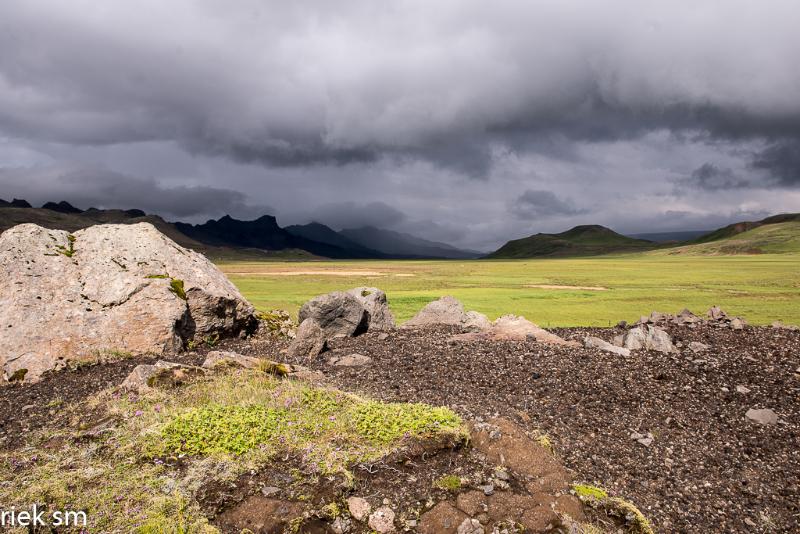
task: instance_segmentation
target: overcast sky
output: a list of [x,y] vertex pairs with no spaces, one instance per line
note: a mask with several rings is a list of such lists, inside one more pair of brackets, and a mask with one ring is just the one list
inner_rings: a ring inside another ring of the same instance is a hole
[[81,207],[136,207],[174,219],[200,221],[227,213],[244,218],[271,212],[283,225],[319,220],[337,228],[373,224],[484,251],[537,231],[562,231],[576,224],[600,223],[626,233],[711,228],[730,222],[800,209],[800,4],[795,0],[502,1],[468,0],[373,1],[145,0],[108,2],[81,0],[5,0],[0,3],[0,198],[21,197],[35,203],[65,199]]

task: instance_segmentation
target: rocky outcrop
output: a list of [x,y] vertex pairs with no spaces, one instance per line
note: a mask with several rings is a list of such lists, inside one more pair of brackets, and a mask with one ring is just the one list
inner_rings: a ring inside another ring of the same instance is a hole
[[147,222],[133,225],[98,225],[70,234],[64,231],[50,230],[31,224],[19,225],[0,234],[0,337],[0,366],[6,379],[24,374],[26,380],[36,380],[47,370],[60,368],[70,360],[93,360],[106,353],[163,354],[182,349],[186,342],[214,336],[232,336],[255,329],[254,310],[227,278],[204,256],[179,246]]
[[658,326],[668,326],[672,325],[693,328],[699,325],[706,325],[730,328],[736,330],[742,330],[747,323],[743,318],[730,316],[718,306],[713,306],[706,314],[706,318],[699,317],[687,309],[684,309],[676,315],[655,311],[651,312],[650,316],[642,316],[636,323],[637,326],[647,325]]
[[298,315],[299,323],[295,338],[288,350],[289,354],[295,357],[312,358],[326,350],[328,340],[338,337],[350,337],[373,331],[384,332],[394,328],[394,318],[389,308],[385,293],[377,288],[360,287],[344,292],[334,292],[318,296],[306,302],[301,308]]

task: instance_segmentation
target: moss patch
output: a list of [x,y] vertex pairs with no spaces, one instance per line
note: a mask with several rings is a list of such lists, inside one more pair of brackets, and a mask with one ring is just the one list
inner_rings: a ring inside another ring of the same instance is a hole
[[460,477],[453,475],[446,475],[434,481],[433,485],[437,488],[453,492],[458,491],[461,487],[461,481]]

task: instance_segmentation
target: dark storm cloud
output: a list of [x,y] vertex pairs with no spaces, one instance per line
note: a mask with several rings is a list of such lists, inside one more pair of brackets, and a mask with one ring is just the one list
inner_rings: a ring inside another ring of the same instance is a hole
[[721,168],[714,164],[710,163],[706,163],[693,171],[690,177],[678,181],[678,185],[702,189],[708,191],[726,190],[753,187],[753,183],[743,179],[736,175],[734,171],[728,168]]
[[[282,222],[306,222],[317,216],[312,207],[331,204],[326,222],[341,226],[375,224],[455,239],[462,246],[488,248],[514,235],[582,223],[623,222],[638,232],[661,228],[658,213],[682,214],[687,226],[714,212],[798,210],[797,149],[800,144],[800,71],[795,66],[800,39],[796,26],[800,11],[797,0],[672,2],[665,0],[551,1],[409,0],[397,4],[364,0],[280,2],[276,0],[142,0],[135,2],[28,0],[0,3],[0,165],[37,171],[42,165],[63,170],[77,160],[82,168],[111,169],[112,173],[79,192],[67,190],[59,173],[43,174],[26,196],[43,200],[78,199],[87,204],[111,203],[100,182],[140,184],[128,190],[117,188],[118,202],[188,218],[227,212],[256,215],[260,204],[275,206]],[[525,190],[551,192],[526,199],[515,198]],[[364,210],[375,201],[392,209]],[[522,216],[505,217],[510,207]]]
[[40,168],[34,169],[0,168],[0,181],[3,191],[28,200],[35,206],[39,206],[45,202],[65,200],[80,208],[138,208],[147,212],[182,218],[197,218],[229,214],[240,217],[254,217],[273,212],[268,206],[253,206],[248,204],[246,195],[238,191],[214,187],[187,185],[164,186],[153,179],[137,178],[102,169],[82,168]]
[[490,5],[483,2],[411,2],[389,9],[361,0],[338,2],[335,10],[324,2],[239,2],[234,8],[222,1],[118,4],[100,10],[94,2],[4,2],[0,8],[0,128],[14,136],[97,144],[172,139],[189,150],[272,166],[342,165],[373,162],[382,157],[422,158],[472,176],[487,177],[495,143],[523,152],[552,134],[583,141],[629,139],[660,128],[704,137],[785,139],[800,138],[800,102],[794,58],[800,39],[791,21],[798,13],[794,2],[778,0],[757,9],[744,0],[727,3],[724,17],[704,3],[678,9],[670,2],[587,2],[578,9],[566,4],[508,1]]
[[800,139],[783,141],[776,143],[755,154],[751,163],[752,168],[765,171],[775,180],[778,185],[789,187],[796,187],[800,186]]
[[556,216],[585,214],[587,210],[576,208],[571,201],[559,198],[552,191],[540,190],[526,190],[510,204],[510,210],[517,218],[528,220],[534,220]]

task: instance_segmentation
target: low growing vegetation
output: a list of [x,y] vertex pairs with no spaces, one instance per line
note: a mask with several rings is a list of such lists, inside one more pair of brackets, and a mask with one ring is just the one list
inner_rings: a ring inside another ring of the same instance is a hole
[[445,436],[456,442],[466,439],[466,428],[451,410],[421,404],[383,403],[330,389],[319,388],[259,371],[227,370],[175,390],[155,390],[140,396],[110,389],[93,398],[89,406],[104,422],[100,432],[96,423],[85,428],[51,428],[35,436],[35,447],[5,453],[0,456],[0,502],[7,506],[45,503],[53,509],[85,510],[90,521],[89,531],[155,532],[216,532],[206,521],[193,495],[211,480],[230,481],[247,472],[267,467],[273,460],[290,454],[301,459],[304,476],[339,476],[343,480],[351,480],[350,468],[360,463],[374,461],[398,449],[409,440]]

